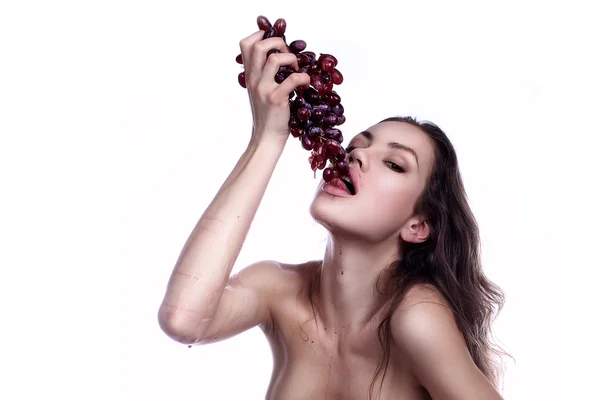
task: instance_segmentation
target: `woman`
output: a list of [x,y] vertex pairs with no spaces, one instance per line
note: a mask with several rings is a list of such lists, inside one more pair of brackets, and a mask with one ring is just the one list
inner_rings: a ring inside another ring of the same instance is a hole
[[[262,39],[262,30],[240,41],[254,123],[250,144],[189,237],[176,264],[159,311],[159,324],[167,335],[184,344],[207,344],[226,339],[259,325],[269,340],[274,356],[274,370],[266,399],[371,399],[377,386],[379,399],[501,399],[495,388],[498,377],[488,336],[494,311],[502,307],[503,293],[483,275],[479,260],[479,241],[477,225],[467,203],[453,147],[439,127],[407,118],[393,118],[380,122],[353,138],[347,151],[355,193],[335,193],[319,184],[309,214],[329,232],[324,259],[291,266],[277,261],[259,261],[229,276],[289,135],[288,94],[296,87],[309,84],[308,74],[294,73],[279,85],[273,79],[280,65],[297,65],[296,56],[290,53],[281,38]],[[282,51],[266,58],[266,52],[274,47]]]

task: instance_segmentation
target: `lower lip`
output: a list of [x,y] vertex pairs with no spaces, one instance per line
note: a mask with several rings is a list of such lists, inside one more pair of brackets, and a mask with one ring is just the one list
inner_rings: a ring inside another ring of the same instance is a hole
[[340,197],[352,197],[352,195],[344,190],[328,183],[326,183],[322,188],[323,191],[332,195]]

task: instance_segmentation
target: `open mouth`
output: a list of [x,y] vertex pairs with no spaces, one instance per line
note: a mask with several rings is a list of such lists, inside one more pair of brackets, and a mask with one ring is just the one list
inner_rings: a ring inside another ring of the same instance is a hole
[[356,193],[354,186],[349,177],[345,177],[340,179],[345,185],[348,191],[351,195],[355,195]]
[[[354,171],[351,171],[349,175],[342,178],[337,178],[333,179],[328,183],[343,190],[347,192],[351,195],[355,195],[356,193],[356,189],[352,180],[351,176]],[[331,163],[327,166],[331,167]]]

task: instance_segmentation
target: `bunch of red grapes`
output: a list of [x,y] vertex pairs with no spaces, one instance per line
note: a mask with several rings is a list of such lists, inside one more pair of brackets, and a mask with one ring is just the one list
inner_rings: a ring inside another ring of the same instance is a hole
[[[341,103],[341,98],[333,89],[333,85],[340,85],[343,81],[343,76],[336,68],[338,62],[336,58],[329,54],[321,54],[318,58],[314,52],[306,51],[306,42],[302,40],[294,40],[288,46],[285,37],[286,21],[280,18],[272,25],[266,17],[260,15],[257,19],[258,28],[264,32],[263,39],[274,37],[282,37],[289,51],[297,56],[299,70],[295,70],[290,66],[281,66],[275,77],[276,83],[282,83],[291,73],[302,72],[310,75],[310,85],[306,87],[298,87],[291,92],[289,97],[290,113],[289,127],[292,136],[299,139],[304,149],[311,151],[309,161],[314,172],[318,169],[324,169],[323,174],[324,181],[329,183],[335,178],[344,178],[349,176],[349,164],[345,161],[346,153],[341,144],[343,140],[342,132],[334,127],[345,123],[344,109]],[[245,73],[241,72],[237,78],[242,87],[246,88]],[[279,49],[272,49],[267,54],[267,58],[274,53],[278,53]],[[236,59],[239,64],[243,64],[241,53]],[[327,161],[331,161],[332,167],[325,168]]]

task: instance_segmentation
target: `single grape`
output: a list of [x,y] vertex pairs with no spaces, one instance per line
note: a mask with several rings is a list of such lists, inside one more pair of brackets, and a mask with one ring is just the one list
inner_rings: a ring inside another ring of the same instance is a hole
[[309,120],[301,122],[300,121],[300,126],[306,131],[307,131],[314,126],[314,122],[313,121],[309,119]]
[[243,54],[239,54],[236,58],[236,62],[239,64],[243,64],[242,55]]
[[274,27],[269,27],[265,32],[263,36],[263,40],[266,39],[277,36],[277,33]]
[[294,100],[292,105],[293,111],[296,111],[301,108],[306,104],[306,102],[304,98],[300,96],[297,96]]
[[343,75],[336,69],[334,69],[331,73],[332,82],[336,85],[340,85],[343,81]]
[[329,72],[331,72],[335,69],[333,60],[330,59],[332,58],[324,58],[321,62],[321,69],[324,71]]
[[290,119],[288,124],[290,128],[300,128],[300,123],[296,117],[292,116]]
[[328,83],[323,85],[322,89],[319,92],[319,94],[323,95],[327,93],[332,91],[333,87],[333,83],[331,82]]
[[308,56],[311,61],[316,61],[316,54],[313,52],[309,51],[305,51],[301,53],[307,56]]
[[307,135],[303,135],[302,138],[301,143],[302,141],[302,146],[307,150],[312,150],[314,146],[314,142],[315,143],[313,139]]
[[335,128],[327,128],[325,131],[325,136],[333,140],[337,140],[334,138],[338,136],[342,133],[341,132],[339,129]]
[[308,108],[304,107],[297,109],[296,115],[299,121],[305,122],[306,121],[310,118],[311,114],[311,112]]
[[310,87],[304,91],[303,96],[305,100],[309,103],[313,104],[317,104],[320,101],[321,97],[317,91],[314,88]]
[[339,171],[339,173],[343,176],[347,176],[349,173],[349,164],[345,161],[338,161],[335,166],[335,169]]
[[312,113],[312,119],[315,121],[322,121],[324,117],[326,114],[324,110],[320,108],[316,108],[316,106],[314,110]]
[[298,128],[291,128],[291,133],[294,138],[297,138],[303,135],[304,133],[304,131],[302,129]]
[[332,168],[326,168],[323,172],[323,178],[326,183],[330,183],[334,176],[334,172]]
[[305,41],[301,40],[294,40],[296,41],[292,41],[289,46],[291,52],[296,54],[301,52],[305,49],[307,45]]
[[319,60],[321,61],[325,59],[329,59],[334,63],[334,67],[337,66],[338,62],[337,58],[330,54],[322,53],[320,54]]
[[338,116],[339,116],[343,115],[344,111],[344,109],[342,105],[341,104],[337,104],[332,107],[332,112]]
[[[308,67],[309,67],[311,63],[311,59],[307,55],[303,54],[299,54],[298,56],[297,54],[297,59],[299,67],[302,68]],[[305,71],[303,72],[308,72],[308,69]]]
[[279,84],[281,84],[286,78],[285,74],[281,72],[278,72],[275,76],[275,82]]
[[341,145],[331,139],[326,139],[324,144],[328,153],[332,155],[336,154],[338,152],[338,148],[341,148]]
[[312,137],[316,137],[322,134],[323,133],[323,129],[319,127],[314,126],[310,128],[309,129],[307,133],[307,134]]
[[281,37],[284,35],[286,28],[286,22],[284,19],[280,18],[276,20],[273,26],[276,30],[277,34],[277,36]]
[[339,143],[343,142],[343,138],[342,134],[340,130],[335,128],[329,128],[328,131],[328,137],[333,140]]
[[322,72],[321,75],[321,81],[325,84],[330,83],[331,81],[331,75],[327,72]]
[[324,118],[323,123],[329,125],[333,126],[337,124],[338,120],[338,118],[336,114],[330,113]]
[[338,146],[336,151],[337,152],[333,153],[333,158],[337,161],[342,161],[346,159],[347,154],[344,149],[340,146]]
[[326,152],[324,143],[319,140],[317,140],[314,147],[313,152],[316,156],[317,155],[321,157],[324,157]]
[[238,76],[238,81],[240,85],[244,88],[248,87],[246,85],[245,76],[245,72],[241,72]]
[[262,16],[257,17],[257,23],[259,30],[267,31],[272,26],[268,19],[265,17],[261,15]]
[[341,99],[339,95],[334,91],[330,92],[323,96],[323,100],[327,102],[329,104],[333,106],[340,103]]
[[311,86],[313,86],[319,93],[323,90],[324,84],[321,80],[321,79],[320,75],[316,74],[312,75],[310,80]]
[[343,115],[339,116],[338,115],[338,120],[337,125],[342,125],[346,121],[346,117]]

